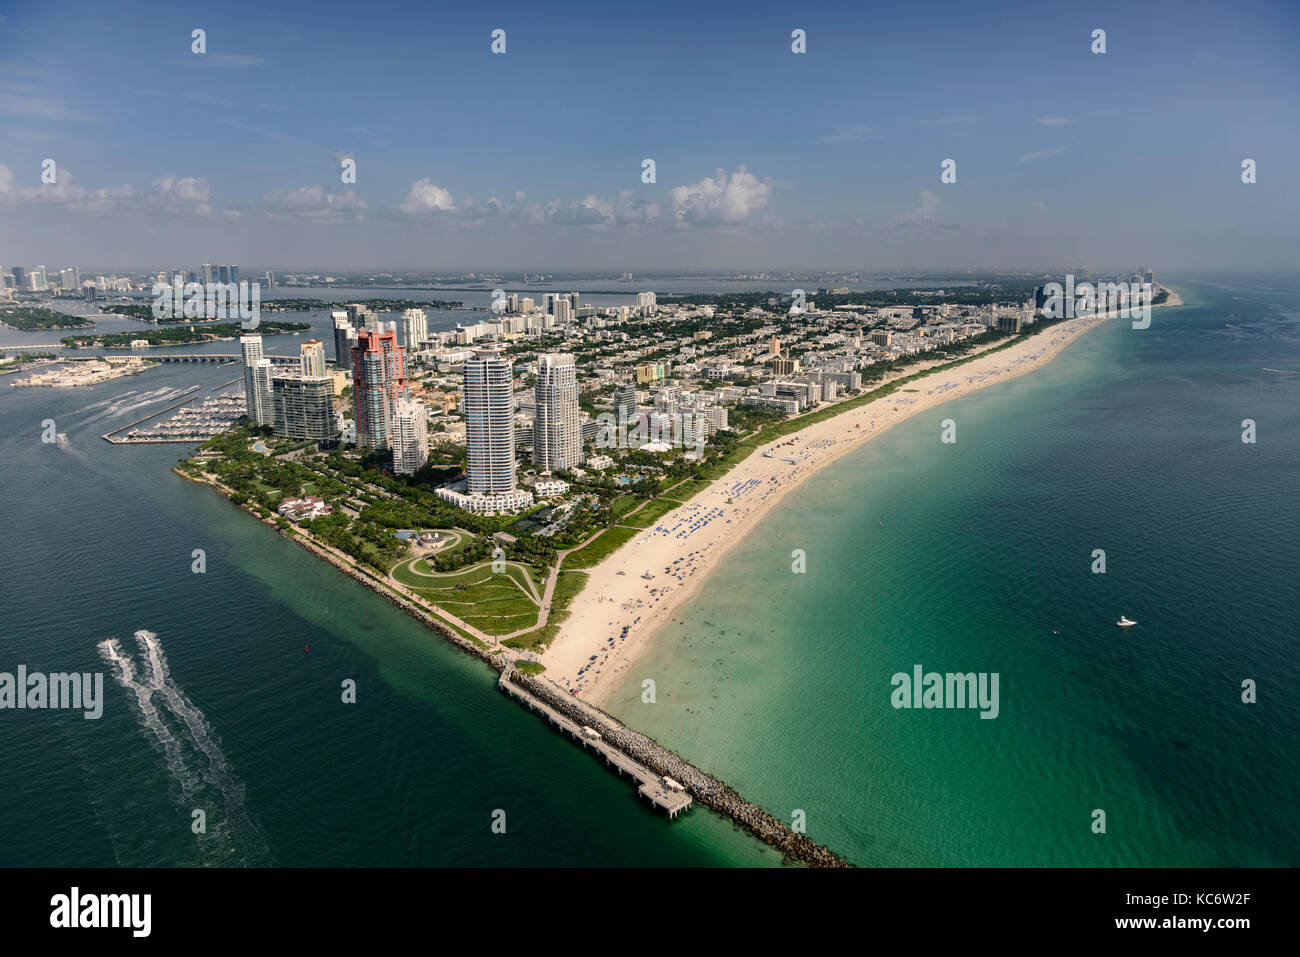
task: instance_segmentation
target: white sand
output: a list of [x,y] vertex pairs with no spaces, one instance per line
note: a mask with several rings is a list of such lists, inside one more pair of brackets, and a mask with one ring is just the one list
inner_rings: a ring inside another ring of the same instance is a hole
[[[1062,322],[1011,347],[906,385],[917,392],[899,391],[762,446],[722,478],[625,544],[590,572],[590,578],[552,644],[540,658],[550,678],[595,704],[604,701],[623,673],[648,646],[656,630],[691,595],[719,559],[759,523],[769,510],[814,472],[910,416],[992,384],[1006,381],[1047,364],[1070,342],[1107,319],[1079,318]],[[584,676],[577,675],[593,654],[598,656]],[[909,375],[925,367],[919,365],[893,376]],[[1172,291],[1167,306],[1182,304]],[[784,462],[782,457],[801,457],[797,463]],[[626,639],[620,636],[624,626],[630,626]]]

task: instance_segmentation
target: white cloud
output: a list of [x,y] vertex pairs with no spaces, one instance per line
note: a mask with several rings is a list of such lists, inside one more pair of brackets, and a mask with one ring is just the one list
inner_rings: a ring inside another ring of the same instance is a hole
[[77,183],[71,171],[65,167],[56,168],[56,183],[14,188],[12,170],[0,165],[0,206],[51,205],[78,212],[102,213],[134,211],[160,215],[207,217],[213,212],[210,189],[206,179],[168,176],[157,178],[146,190],[127,185],[89,189]]
[[273,215],[322,222],[336,222],[360,219],[366,208],[366,203],[358,198],[353,190],[332,194],[321,185],[300,188],[287,194],[273,194],[263,198],[263,207]]
[[707,177],[692,185],[674,187],[670,193],[674,217],[679,224],[701,227],[735,225],[743,223],[754,213],[766,208],[771,196],[771,181],[762,181],[748,172],[742,164],[730,177],[720,168],[712,179]]
[[219,52],[210,52],[201,54],[191,54],[182,58],[174,58],[168,62],[178,65],[188,64],[235,68],[240,69],[257,66],[266,62],[265,58],[257,55]]
[[933,192],[926,190],[920,192],[918,206],[914,209],[897,215],[893,221],[895,225],[906,226],[925,226],[934,224],[940,203],[938,196]]
[[30,90],[35,89],[27,85],[11,87],[9,91],[0,92],[0,114],[63,122],[100,122],[102,118],[70,107],[65,100],[39,95],[28,95],[24,92],[13,92],[13,90]]
[[463,224],[478,225],[490,220],[521,226],[545,225],[605,229],[625,225],[633,228],[656,221],[661,217],[661,205],[655,201],[637,198],[631,190],[623,191],[613,200],[593,193],[577,200],[553,199],[545,203],[529,202],[525,193],[516,189],[506,201],[493,196],[484,202],[477,202],[468,196],[457,202],[450,191],[424,178],[413,184],[399,210],[407,215],[446,214]]
[[1072,124],[1073,120],[1067,117],[1057,116],[1044,116],[1035,118],[1034,122],[1048,126],[1063,126]]
[[453,211],[455,206],[451,193],[446,189],[433,183],[426,177],[412,184],[405,200],[400,207],[404,213],[427,213],[437,211]]
[[1067,147],[1059,147],[1053,149],[1022,154],[1019,157],[1020,163],[1031,162],[1047,158],[1061,153],[1065,151]]
[[174,215],[187,215],[208,216],[212,212],[210,187],[205,179],[190,177],[177,177],[168,176],[155,179],[146,197],[146,203],[156,211]]
[[872,133],[872,127],[865,124],[836,124],[834,133],[821,137],[820,142],[828,144],[855,143],[863,142],[870,138]]

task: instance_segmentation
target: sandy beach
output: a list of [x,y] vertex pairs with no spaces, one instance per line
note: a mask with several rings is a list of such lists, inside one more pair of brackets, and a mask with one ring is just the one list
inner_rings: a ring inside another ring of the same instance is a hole
[[[554,641],[540,659],[552,680],[598,705],[652,640],[656,631],[694,592],[722,556],[749,533],[793,489],[818,470],[913,415],[995,383],[1007,381],[1047,364],[1073,340],[1110,319],[1086,317],[1066,320],[1037,335],[954,368],[936,372],[910,385],[916,392],[899,391],[763,445],[723,477],[621,547],[590,572],[590,579]],[[1166,306],[1182,305],[1182,300],[1171,290]],[[916,366],[899,375],[912,374],[925,366]]]

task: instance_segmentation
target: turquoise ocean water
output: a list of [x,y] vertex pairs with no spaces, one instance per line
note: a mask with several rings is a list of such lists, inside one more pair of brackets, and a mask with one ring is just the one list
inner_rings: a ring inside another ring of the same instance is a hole
[[[783,818],[804,810],[810,834],[860,864],[1300,864],[1297,611],[1300,373],[1300,281],[1255,279],[1176,283],[1190,306],[1158,311],[1142,333],[1115,322],[1081,339],[1047,368],[917,416],[827,469],[732,553],[633,674],[657,678],[657,706],[621,693],[612,708]],[[85,390],[0,389],[0,469],[5,491],[0,670],[104,671],[105,717],[95,722],[67,712],[0,711],[0,865],[773,865],[778,855],[701,810],[670,824],[646,809],[629,786],[493,689],[491,671],[435,638],[407,616],[202,488],[171,475],[175,446],[111,447],[98,436],[143,412],[119,411],[163,388],[212,387],[235,377],[231,367],[173,365]],[[890,676],[920,663],[928,670],[999,672],[1001,715],[982,721],[974,711],[896,711],[889,706]],[[114,636],[141,676],[149,673],[135,630],[155,631],[165,669],[151,702],[164,737],[99,655],[98,642]],[[39,442],[47,417],[69,438],[65,449]],[[940,418],[958,421],[957,445],[938,442]],[[791,549],[807,550],[808,574],[790,574]],[[1242,679],[1258,681],[1259,704],[1240,703]],[[1241,419],[1256,419],[1259,442],[1241,444]],[[1089,572],[1093,548],[1107,550],[1107,574]],[[357,681],[358,704],[341,704],[340,683]],[[1107,811],[1107,835],[1090,833],[1093,809]],[[207,551],[207,574],[191,573],[192,549]],[[193,809],[206,811],[208,834],[190,832]],[[51,341],[4,331],[2,345]],[[506,811],[507,834],[491,833],[494,810]],[[298,340],[277,336],[268,351],[292,352]],[[1120,613],[1140,621],[1126,632],[1113,626]]]
[[[921,413],[819,473],[729,554],[625,678],[611,710],[709,769],[788,822],[801,809],[811,835],[861,865],[1300,865],[1300,588],[1300,284],[1293,279],[1180,283],[1187,307],[1155,310],[1149,330],[1115,320],[1077,341],[1046,368]],[[891,675],[924,671],[999,673],[999,717],[981,720],[975,710],[903,710],[890,706]],[[641,703],[640,681],[656,680],[656,704]],[[941,421],[956,421],[957,443],[940,443]],[[1257,682],[1258,704],[1242,703],[1244,679]],[[1242,443],[1242,420],[1256,420],[1257,443]],[[792,550],[806,551],[807,573],[792,574]],[[1094,548],[1106,551],[1106,573],[1092,573]],[[1096,809],[1106,812],[1106,834],[1091,831]],[[1121,614],[1139,621],[1132,629],[1115,627]]]

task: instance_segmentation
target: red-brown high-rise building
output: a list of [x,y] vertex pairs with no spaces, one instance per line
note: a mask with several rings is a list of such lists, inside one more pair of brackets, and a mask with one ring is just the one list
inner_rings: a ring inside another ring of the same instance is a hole
[[362,329],[358,334],[358,343],[352,348],[353,394],[358,447],[391,448],[391,436],[397,400],[409,397],[404,366],[404,350],[397,342],[395,330],[374,331]]

